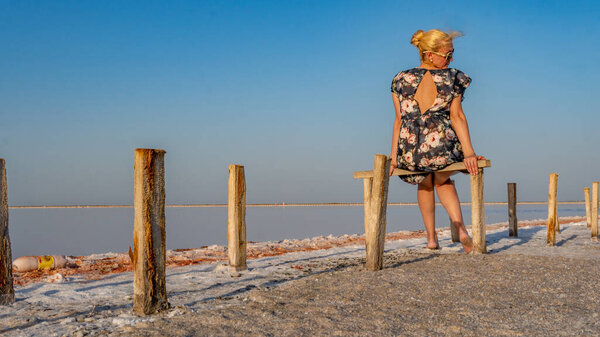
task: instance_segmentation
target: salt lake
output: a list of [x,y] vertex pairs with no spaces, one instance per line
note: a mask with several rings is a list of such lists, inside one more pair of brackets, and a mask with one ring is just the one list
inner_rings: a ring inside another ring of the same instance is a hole
[[[33,209],[11,208],[9,228],[12,245],[13,258],[25,255],[43,255],[58,254],[75,256],[109,252],[125,252],[132,243],[133,219],[133,208],[37,208]],[[284,207],[248,207],[246,219],[247,227],[247,240],[252,241],[271,241],[292,238],[299,239],[318,236],[364,233],[363,224],[363,206],[306,206],[300,207],[286,206]],[[167,249],[190,248],[211,245],[227,245],[227,207],[166,207]],[[387,213],[387,232],[424,229],[418,207],[411,205],[389,205]],[[547,217],[547,206],[543,204],[525,204],[517,206],[517,216],[519,221],[524,220],[543,219]],[[507,222],[507,205],[485,205],[486,224]],[[558,208],[559,216],[586,216],[583,204],[560,204]],[[449,220],[442,206],[436,206],[437,228],[448,227]],[[466,226],[470,224],[470,208],[467,204],[463,209]]]

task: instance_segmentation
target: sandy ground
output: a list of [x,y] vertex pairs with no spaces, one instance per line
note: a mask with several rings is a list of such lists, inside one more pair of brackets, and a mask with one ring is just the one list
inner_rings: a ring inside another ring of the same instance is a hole
[[[16,289],[17,303],[0,308],[0,331],[9,336],[83,336],[87,335],[180,336],[264,336],[363,335],[380,336],[411,335],[504,335],[508,336],[575,335],[599,335],[600,298],[598,285],[600,244],[591,241],[589,229],[581,222],[565,224],[570,219],[563,219],[563,232],[557,236],[557,247],[546,247],[545,228],[539,225],[519,228],[519,238],[509,238],[505,228],[488,231],[487,240],[490,253],[486,255],[465,255],[459,245],[451,243],[447,231],[440,233],[441,250],[434,252],[423,249],[425,239],[418,237],[386,242],[385,269],[378,272],[364,271],[364,247],[355,243],[257,258],[249,261],[249,270],[233,276],[224,264],[215,262],[169,268],[167,276],[169,299],[173,309],[151,317],[138,317],[132,314],[132,272],[109,274],[93,280],[84,274],[55,273],[25,283]],[[348,236],[324,240],[349,240]],[[265,243],[274,247],[279,243]]]
[[189,312],[173,318],[159,317],[156,321],[126,330],[130,336],[363,336],[424,336],[428,335],[475,336],[591,336],[600,334],[600,297],[598,293],[597,278],[600,268],[588,261],[557,257],[537,257],[507,254],[487,256],[440,255],[405,252],[392,252],[386,255],[386,265],[383,271],[375,273],[363,271],[360,258],[338,260],[336,266],[293,282],[289,282],[273,290],[254,290],[237,298],[234,304],[224,307],[215,302],[215,308]]

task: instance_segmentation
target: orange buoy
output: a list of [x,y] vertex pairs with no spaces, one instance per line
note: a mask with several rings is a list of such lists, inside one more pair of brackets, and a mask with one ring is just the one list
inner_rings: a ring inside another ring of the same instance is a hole
[[17,258],[13,262],[13,270],[17,272],[24,272],[36,270],[59,268],[65,267],[67,263],[67,259],[63,256],[59,255],[54,255],[50,256],[25,256]]

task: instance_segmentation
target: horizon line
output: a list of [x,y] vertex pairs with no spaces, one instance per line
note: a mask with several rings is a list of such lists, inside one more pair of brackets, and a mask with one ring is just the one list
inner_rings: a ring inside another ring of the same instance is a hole
[[[248,207],[312,207],[335,206],[363,206],[363,202],[356,203],[348,202],[311,203],[250,203],[245,205]],[[56,209],[63,208],[67,209],[88,208],[133,208],[134,205],[127,204],[129,205],[44,205],[18,206],[8,206],[9,209]],[[164,206],[167,208],[197,208],[220,207],[226,207],[229,205],[222,203],[218,204],[168,204]],[[387,206],[417,206],[418,202],[389,202]],[[549,203],[546,201],[521,201],[516,203],[519,205],[542,205]],[[584,204],[584,201],[557,201],[557,204]],[[485,205],[504,205],[509,204],[506,202],[484,202]],[[460,205],[470,205],[470,202],[461,202]],[[442,204],[436,201],[435,205],[440,205]]]

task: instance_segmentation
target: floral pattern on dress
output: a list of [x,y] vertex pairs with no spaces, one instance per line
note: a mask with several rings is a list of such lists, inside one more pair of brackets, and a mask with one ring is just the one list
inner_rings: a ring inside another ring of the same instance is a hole
[[[398,142],[398,151],[397,156],[398,168],[413,171],[431,172],[442,169],[450,164],[463,161],[464,157],[460,143],[450,122],[450,106],[453,99],[459,96],[463,99],[465,90],[472,80],[464,73],[454,68],[440,69],[432,69],[415,68],[399,72],[392,81],[391,91],[398,96],[401,110],[401,127]],[[437,89],[437,95],[432,106],[422,113],[414,96],[420,83],[427,71],[431,74]],[[416,174],[408,176],[399,176],[403,181],[413,184],[417,184],[423,181],[429,174]]]

